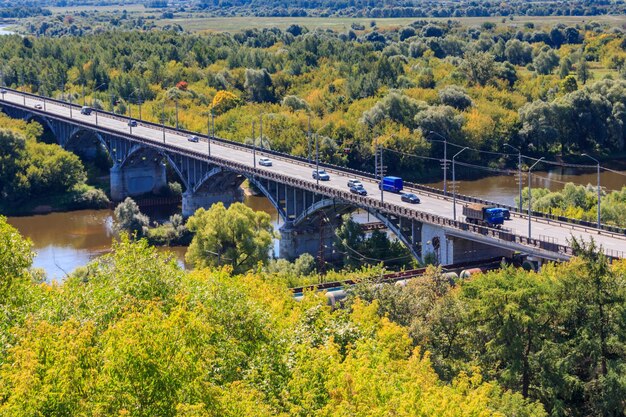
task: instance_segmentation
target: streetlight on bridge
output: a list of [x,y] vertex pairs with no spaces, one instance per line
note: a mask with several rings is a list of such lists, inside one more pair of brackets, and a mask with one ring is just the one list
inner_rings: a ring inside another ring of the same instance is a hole
[[443,187],[444,195],[447,196],[447,146],[448,138],[434,131],[429,131],[428,134],[433,134],[443,139],[444,147],[444,153],[443,170],[444,170]]
[[593,157],[586,153],[583,153],[582,156],[586,156],[596,162],[597,166],[597,228],[600,229],[601,227],[601,191],[600,176],[601,168],[599,160]]
[[456,221],[456,187],[455,166],[455,161],[456,157],[466,150],[470,148],[469,147],[465,147],[462,149],[453,156],[452,160],[452,164],[453,186],[453,220]]
[[532,194],[531,189],[532,183],[531,172],[534,167],[540,162],[546,158],[542,157],[539,159],[529,168],[528,173],[528,183],[529,181],[528,188],[528,239],[531,239],[531,217],[532,213],[531,206]]
[[509,147],[517,152],[518,152],[518,183],[519,195],[518,210],[521,214],[522,210],[522,171],[521,173],[522,165],[522,157],[521,150],[512,146],[512,145],[506,143],[505,142],[504,147]]

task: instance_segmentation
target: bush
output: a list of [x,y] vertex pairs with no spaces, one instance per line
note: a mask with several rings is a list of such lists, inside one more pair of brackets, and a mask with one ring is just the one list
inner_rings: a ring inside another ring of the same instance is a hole
[[463,88],[457,86],[451,85],[439,91],[438,95],[440,100],[443,105],[447,105],[455,108],[462,111],[471,106],[473,103],[471,99],[467,94]]
[[86,189],[77,193],[73,200],[72,204],[73,208],[78,209],[97,209],[106,208],[110,205],[110,201],[106,194],[102,190],[95,188],[85,186]]

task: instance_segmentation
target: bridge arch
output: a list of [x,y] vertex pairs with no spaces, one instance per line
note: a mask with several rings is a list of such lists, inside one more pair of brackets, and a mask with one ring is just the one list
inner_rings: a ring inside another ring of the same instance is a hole
[[60,141],[59,136],[54,126],[48,118],[34,113],[28,112],[24,118],[25,121],[28,122],[35,121],[41,124],[44,129],[44,136],[48,131],[56,143],[60,144],[59,141]]

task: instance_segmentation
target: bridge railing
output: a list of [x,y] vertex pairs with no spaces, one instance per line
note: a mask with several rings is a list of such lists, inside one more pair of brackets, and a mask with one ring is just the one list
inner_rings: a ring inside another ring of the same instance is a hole
[[[555,216],[548,213],[530,211],[533,217],[581,226],[585,228],[597,230],[597,224],[591,222],[559,216]],[[206,142],[210,136],[203,134],[182,129],[177,129],[151,122],[137,120],[138,125],[163,130],[167,133],[178,135],[194,135]],[[377,177],[370,172],[328,163],[319,162],[319,167],[344,173],[350,173],[360,177],[376,181]],[[525,211],[520,212],[517,207],[502,204],[479,198],[456,193],[456,198],[461,201],[492,205],[509,209],[510,211],[525,215]],[[55,103],[64,107],[80,110],[82,106],[62,100],[46,97],[13,89],[5,88],[17,94],[23,94],[32,98]],[[255,148],[260,153],[271,155],[292,161],[297,161],[306,165],[314,163],[307,158],[291,155],[286,153],[264,148]],[[444,191],[437,188],[410,182],[405,182],[407,187],[421,191],[444,198]],[[235,148],[245,148],[252,151],[255,146],[218,137],[211,137],[211,141]],[[615,234],[626,235],[626,228],[607,225],[601,225],[601,229]],[[131,119],[108,111],[93,109],[99,113],[120,121],[126,121]],[[198,154],[203,158],[207,155]],[[151,140],[150,145],[155,144]],[[211,156],[212,160],[216,158]],[[345,193],[351,196],[353,194]],[[114,133],[119,134],[116,130]]]
[[[567,255],[573,255],[570,247],[538,239],[530,239],[514,234],[510,231],[494,229],[458,221],[432,214],[378,200],[369,196],[361,196],[312,182],[294,178],[275,172],[263,170],[244,164],[212,156],[211,162],[241,173],[277,181],[299,188],[341,199],[361,207],[369,207],[395,215],[424,222],[490,237],[505,242],[511,242],[552,252]],[[110,134],[123,137],[130,141],[138,142],[151,147],[158,148],[172,152],[178,152],[197,159],[203,160],[207,159],[207,155],[203,153],[178,147],[170,143],[163,143],[122,132],[102,126],[97,126],[97,129]],[[89,125],[89,123],[59,115],[54,115],[68,121]],[[326,165],[344,172],[349,170],[327,164]],[[230,145],[240,147],[240,144],[230,141],[223,141]],[[298,159],[277,152],[276,155],[291,159]],[[112,115],[121,120],[128,120],[117,115]],[[370,173],[364,173],[364,177],[373,177]],[[620,255],[611,251],[608,256]]]

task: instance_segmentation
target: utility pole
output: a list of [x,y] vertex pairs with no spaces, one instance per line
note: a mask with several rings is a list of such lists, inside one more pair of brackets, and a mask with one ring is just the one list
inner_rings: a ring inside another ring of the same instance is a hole
[[595,161],[597,165],[597,228],[601,230],[601,191],[600,176],[601,168],[599,160],[585,153],[583,153],[582,156],[585,156]]
[[448,138],[434,131],[430,131],[427,133],[433,134],[443,139],[444,145],[444,152],[443,169],[444,173],[443,178],[443,186],[444,196],[447,196],[447,168],[448,164],[447,155],[447,146]]
[[87,105],[86,104],[85,89],[85,85],[83,82],[82,86],[82,90],[83,106]]
[[212,110],[207,119],[208,126],[207,124],[207,133],[208,153],[209,158],[211,155],[211,141],[212,125],[211,121],[213,116]]
[[319,135],[317,132],[315,135],[316,160],[316,180],[318,187],[319,185],[319,139]]
[[259,117],[260,119],[260,144],[262,148],[263,146],[263,113],[261,113]]
[[379,161],[380,173],[380,179],[379,186],[381,194],[381,203],[385,202],[384,201],[384,197],[383,180],[384,175],[383,154],[383,148],[382,146],[378,146],[378,147],[380,151]]
[[542,157],[538,160],[529,168],[528,173],[528,228],[528,239],[531,239],[531,217],[532,213],[531,206],[532,194],[531,190],[532,184],[531,172],[534,167],[545,158],[543,157]]
[[311,162],[311,116],[309,111],[308,116],[308,130],[307,134],[308,144],[308,159],[309,165]]
[[253,163],[255,169],[256,167],[256,147],[255,128],[255,123],[256,122],[252,121],[252,132],[253,150]]
[[522,185],[523,181],[522,176],[522,157],[521,150],[510,145],[505,143],[504,145],[505,147],[507,146],[519,153],[518,154],[518,191],[519,195],[518,210],[521,214],[522,210]]
[[456,186],[455,167],[455,161],[456,157],[466,150],[470,148],[464,147],[463,149],[454,155],[452,159],[453,185],[453,220],[456,221]]
[[179,130],[179,126],[178,111],[178,97],[175,97],[175,106],[176,124],[176,130]]
[[165,128],[165,100],[164,98],[163,104],[162,115],[161,120],[162,124],[163,140],[164,145],[166,141]]

